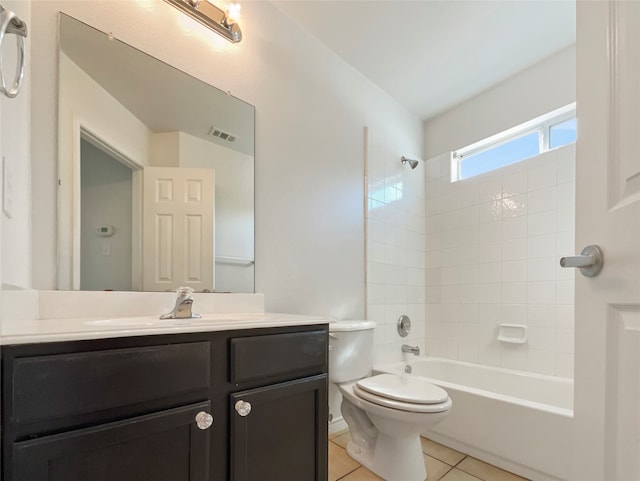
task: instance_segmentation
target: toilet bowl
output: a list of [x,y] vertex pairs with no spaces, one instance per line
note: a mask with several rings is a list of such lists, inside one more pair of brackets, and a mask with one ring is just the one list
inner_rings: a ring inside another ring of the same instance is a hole
[[420,440],[420,433],[426,431],[446,417],[452,404],[445,390],[421,379],[405,375],[381,374],[371,376],[374,323],[369,321],[342,321],[330,324],[330,344],[329,381],[336,383],[343,397],[341,408],[343,416],[349,427],[351,439],[347,446],[348,454],[376,474],[388,481],[424,481],[427,475]]

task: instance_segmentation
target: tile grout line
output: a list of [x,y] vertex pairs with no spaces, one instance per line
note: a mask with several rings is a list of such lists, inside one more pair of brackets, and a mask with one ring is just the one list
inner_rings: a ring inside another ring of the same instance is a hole
[[[476,474],[472,473],[459,466],[463,461],[472,456],[467,455],[458,451],[459,453],[464,455],[458,462],[454,464],[450,464],[446,461],[426,452],[423,449],[422,453],[426,456],[429,456],[438,461],[444,464],[450,468],[444,474],[439,477],[437,481],[441,480],[447,475],[454,469],[457,469],[468,475],[473,477],[480,481],[488,481],[483,478],[478,477]],[[348,472],[335,481],[340,481],[342,480],[362,467],[364,467],[358,463],[358,466],[352,470]],[[332,439],[328,440],[346,453],[346,449],[334,441],[335,437],[336,438],[340,436],[336,436]],[[514,474],[508,471],[504,471],[510,474]],[[496,466],[490,465],[492,466],[497,468]]]
[[454,469],[454,467],[450,465],[445,463],[451,469],[447,470],[438,480],[435,481],[439,481],[441,480],[450,472]]
[[458,467],[463,461],[469,457],[471,457],[469,455],[465,455],[465,457],[460,460],[455,466],[456,468],[465,473],[480,480],[481,481],[487,481],[482,478],[479,477],[474,474],[469,472],[463,468],[462,467]]
[[466,455],[461,459],[453,466],[456,467],[460,464],[466,459],[470,456]]
[[362,465],[358,465],[357,467],[345,474],[336,480],[337,481],[343,480],[345,478],[354,472],[362,467]]

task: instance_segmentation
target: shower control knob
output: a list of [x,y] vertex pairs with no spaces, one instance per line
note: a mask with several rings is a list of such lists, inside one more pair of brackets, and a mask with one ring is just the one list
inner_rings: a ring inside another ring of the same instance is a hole
[[251,412],[251,408],[252,408],[250,403],[242,400],[238,400],[235,405],[235,409],[240,416],[245,417]]
[[212,426],[213,422],[213,416],[207,412],[201,411],[196,414],[195,420],[197,427],[201,430],[207,430]]

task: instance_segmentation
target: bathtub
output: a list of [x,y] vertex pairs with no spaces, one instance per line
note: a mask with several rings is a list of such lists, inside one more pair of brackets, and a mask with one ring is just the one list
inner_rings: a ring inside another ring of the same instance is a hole
[[411,368],[411,375],[423,377],[445,389],[453,401],[453,406],[448,417],[431,431],[423,434],[433,440],[530,479],[545,481],[567,480],[570,476],[573,455],[572,442],[573,418],[573,381],[569,379],[528,373],[439,358],[423,357],[408,362],[376,366],[376,372],[404,373],[407,366]]

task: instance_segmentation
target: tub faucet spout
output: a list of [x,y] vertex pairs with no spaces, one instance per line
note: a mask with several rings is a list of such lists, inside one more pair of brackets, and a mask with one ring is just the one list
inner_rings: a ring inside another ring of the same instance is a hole
[[170,312],[161,316],[160,319],[177,319],[200,318],[200,315],[192,312],[192,305],[194,300],[192,294],[194,290],[189,287],[180,287],[177,291],[177,296],[175,305],[173,310]]
[[405,353],[412,353],[417,356],[421,355],[420,354],[420,350],[419,346],[411,346],[403,343],[402,348],[402,352]]

